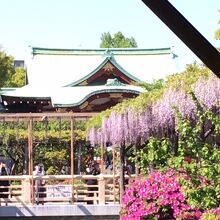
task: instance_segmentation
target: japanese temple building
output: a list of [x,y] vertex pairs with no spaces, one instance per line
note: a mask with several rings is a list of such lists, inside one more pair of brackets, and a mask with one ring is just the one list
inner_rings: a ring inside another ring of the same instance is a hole
[[59,112],[98,112],[115,105],[125,99],[134,98],[145,90],[137,84],[141,82],[151,82],[154,80],[164,78],[168,75],[175,73],[175,55],[170,48],[146,49],[131,48],[103,49],[53,49],[32,47],[32,57],[27,62],[27,76],[28,84],[20,88],[9,88],[1,90],[1,108],[9,112],[44,112],[48,111]]

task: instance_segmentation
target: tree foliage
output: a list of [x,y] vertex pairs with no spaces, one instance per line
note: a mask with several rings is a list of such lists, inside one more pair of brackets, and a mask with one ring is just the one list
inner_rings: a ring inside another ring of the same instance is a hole
[[12,76],[10,80],[8,80],[7,86],[12,87],[21,87],[25,85],[26,75],[26,69],[19,67],[21,68],[16,68],[15,72]]
[[[217,30],[216,30],[215,34],[215,38],[216,40],[220,40],[220,29],[219,29]],[[220,22],[219,23],[220,25]]]
[[8,83],[12,77],[15,72],[13,64],[13,57],[8,55],[4,52],[0,52],[0,80],[1,78],[0,83],[0,88],[4,86],[8,86]]
[[133,37],[129,38],[125,37],[119,30],[119,32],[115,33],[113,37],[111,35],[108,31],[106,34],[106,32],[102,34],[101,39],[100,48],[133,48],[137,47],[137,44],[134,38]]
[[25,81],[26,71],[24,68],[18,68],[14,69],[14,63],[13,65],[14,59],[12,56],[8,55],[4,52],[0,52],[0,88],[3,87],[21,87],[25,85]]
[[151,83],[142,82],[138,84],[139,86],[143,87],[146,91],[151,92],[149,91],[157,90],[163,88],[164,84],[164,80],[162,79],[158,79],[160,80],[155,80]]
[[204,77],[202,78],[206,79],[212,75],[212,74],[211,70],[207,68],[204,64],[199,64],[196,62],[194,62],[194,63],[186,65],[186,69],[183,72],[170,75],[167,77],[165,85],[167,89],[169,87],[177,88],[181,88],[185,90],[186,92],[191,90],[191,86],[197,82],[199,78]]

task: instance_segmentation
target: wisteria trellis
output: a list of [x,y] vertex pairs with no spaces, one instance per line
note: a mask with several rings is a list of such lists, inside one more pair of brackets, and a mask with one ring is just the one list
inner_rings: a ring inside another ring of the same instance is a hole
[[[149,137],[154,137],[161,138],[167,135],[168,130],[175,130],[176,125],[175,110],[178,110],[184,118],[188,118],[192,120],[196,120],[196,113],[197,107],[194,102],[191,95],[180,88],[171,88],[171,87],[165,90],[161,98],[149,105],[143,106],[138,110],[131,105],[120,112],[112,111],[108,117],[102,118],[102,124],[100,128],[91,128],[88,133],[88,138],[93,146],[97,144],[110,143],[114,146],[119,146],[123,144],[127,145],[134,144],[141,139],[143,142],[149,139]],[[197,81],[192,87],[192,91],[204,110],[208,110],[215,111],[215,113],[220,115],[220,80],[214,76],[210,76],[208,79],[202,78]]]

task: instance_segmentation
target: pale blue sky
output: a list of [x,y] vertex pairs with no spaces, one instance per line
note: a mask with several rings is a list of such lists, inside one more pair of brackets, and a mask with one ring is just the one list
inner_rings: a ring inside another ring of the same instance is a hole
[[[198,58],[169,30],[164,23],[151,12],[141,0],[45,0],[0,0],[0,43],[6,52],[19,59],[26,59],[30,54],[29,46],[60,48],[99,48],[101,34],[105,32],[110,32],[113,36],[117,31],[121,31],[126,37],[134,37],[137,42],[139,48],[153,48],[174,46],[174,51],[179,56],[178,63],[179,70],[183,69],[187,63],[191,63]],[[218,27],[218,20],[220,20],[220,0],[169,0],[201,33],[205,37],[215,46],[219,46],[220,42],[214,41],[214,32]]]

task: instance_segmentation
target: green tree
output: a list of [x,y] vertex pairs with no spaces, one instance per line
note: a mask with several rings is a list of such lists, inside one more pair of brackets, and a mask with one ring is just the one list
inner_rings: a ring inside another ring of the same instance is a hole
[[8,83],[12,77],[15,72],[13,64],[13,57],[9,55],[8,55],[3,51],[4,52],[0,52],[0,80],[1,78],[0,83],[0,88],[4,86],[8,86]]
[[13,87],[21,87],[25,85],[25,81],[26,71],[24,68],[20,67],[18,68],[16,68],[15,72],[12,76],[12,77],[8,82],[8,86]]
[[163,79],[159,79],[157,80],[153,80],[153,81],[152,83],[142,82],[137,85],[144,87],[142,88],[144,88],[149,92],[153,90],[160,89],[162,89],[164,85],[164,83],[165,83]]
[[111,35],[108,31],[106,34],[106,32],[102,34],[101,39],[100,48],[136,48],[137,46],[137,44],[134,38],[133,37],[129,38],[126,38],[120,31],[116,33],[115,33],[113,37]]

